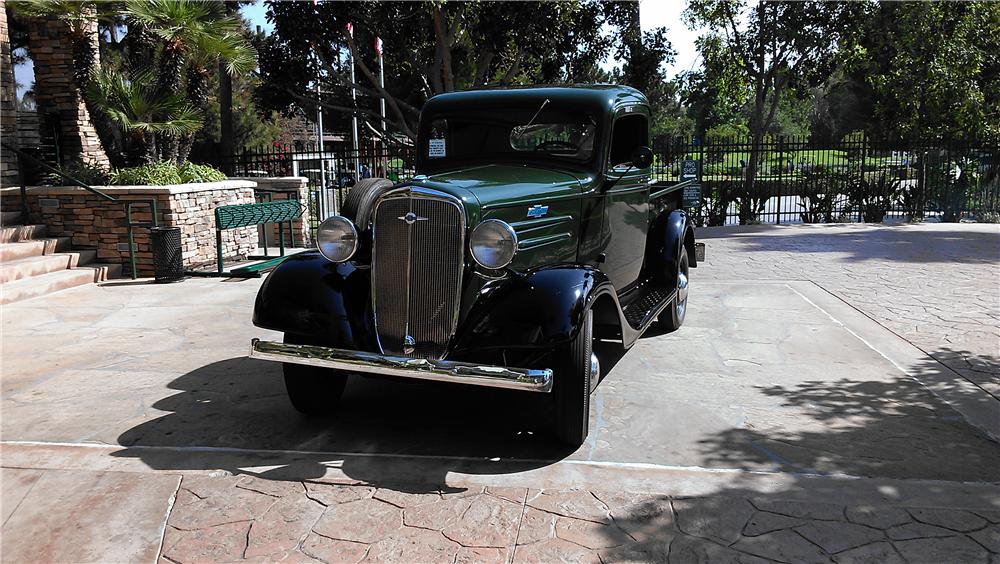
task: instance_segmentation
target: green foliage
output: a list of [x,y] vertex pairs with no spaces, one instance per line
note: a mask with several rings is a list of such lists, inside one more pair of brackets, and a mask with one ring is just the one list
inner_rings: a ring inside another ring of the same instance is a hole
[[201,121],[196,111],[182,95],[157,95],[154,88],[155,74],[150,70],[141,70],[130,76],[112,69],[101,70],[90,93],[97,104],[124,132],[142,134],[163,132],[173,135],[181,135],[197,131],[201,126]]
[[1000,136],[1000,2],[878,2],[844,49],[847,67],[872,90],[873,107],[870,131],[874,134],[916,142],[936,140],[996,139]]
[[210,166],[186,162],[180,165],[167,162],[160,162],[129,168],[118,169],[111,172],[111,184],[118,185],[166,185],[222,181],[227,178],[224,173]]
[[[748,100],[747,120],[750,136],[755,142],[750,149],[745,178],[736,197],[741,225],[756,219],[766,202],[755,188],[761,156],[759,142],[772,127],[779,109],[789,93],[803,92],[821,83],[833,69],[839,39],[851,29],[852,22],[863,8],[860,4],[816,1],[788,2],[750,2],[742,0],[690,0],[685,16],[691,28],[706,27],[709,31],[698,42],[706,70],[695,84],[706,92],[700,103],[708,109],[717,109],[723,102],[733,105],[734,100]],[[707,121],[703,116],[703,128]]]
[[[262,108],[289,112],[304,106],[307,112],[315,112],[315,83],[321,83],[327,124],[346,128],[345,122],[353,113],[380,129],[379,97],[386,97],[388,127],[413,139],[422,103],[433,94],[475,87],[543,83],[576,83],[615,80],[641,87],[654,99],[664,79],[662,64],[674,55],[663,29],[639,32],[637,2],[600,2],[596,0],[576,0],[525,4],[514,2],[284,2],[271,0],[265,4],[276,31],[259,46],[262,87],[258,93]],[[375,33],[383,40],[386,87],[379,86],[377,57],[373,48]],[[358,106],[351,103],[347,50],[357,65]],[[626,65],[609,74],[599,69],[602,62],[613,52],[623,55]],[[347,35],[346,24],[353,23],[354,37]]]
[[[260,109],[254,98],[257,82],[252,76],[236,76],[231,79],[232,90],[233,143],[235,147],[254,147],[269,146],[274,142],[282,139],[289,127],[289,119],[274,111],[266,112]],[[208,68],[207,100],[203,107],[203,127],[196,135],[194,153],[201,148],[213,146],[221,140],[221,109],[218,96],[220,76],[218,66]]]
[[[85,184],[93,186],[108,185],[110,178],[110,172],[106,167],[77,161],[69,164],[60,168],[64,174]],[[41,184],[51,186],[62,186],[68,183],[61,175],[50,173],[42,177]]]

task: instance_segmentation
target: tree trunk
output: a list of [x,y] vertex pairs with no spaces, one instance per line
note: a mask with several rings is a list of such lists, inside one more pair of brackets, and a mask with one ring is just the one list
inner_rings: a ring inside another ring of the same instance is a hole
[[[232,81],[226,69],[226,64],[224,60],[219,60],[219,94],[221,129],[221,137],[220,148],[222,156],[228,157],[234,154],[234,137],[232,103]],[[223,171],[228,175],[232,175],[233,171],[231,159],[223,158],[224,167]]]
[[443,8],[439,5],[435,5],[433,11],[433,21],[437,43],[438,57],[441,63],[440,68],[444,92],[450,92],[455,90],[451,53],[451,36],[447,29]]
[[90,94],[94,79],[100,68],[100,44],[96,8],[83,8],[83,15],[86,19],[74,23],[70,33],[74,65],[74,80],[88,111],[96,133],[111,165],[117,167],[125,165],[119,129],[103,110],[96,104]]
[[[208,69],[199,65],[192,64],[188,69],[187,76],[187,90],[188,98],[197,110],[203,114],[208,110],[209,94],[209,73]],[[187,160],[195,140],[195,133],[191,133],[184,136],[180,141],[177,162],[181,163]]]

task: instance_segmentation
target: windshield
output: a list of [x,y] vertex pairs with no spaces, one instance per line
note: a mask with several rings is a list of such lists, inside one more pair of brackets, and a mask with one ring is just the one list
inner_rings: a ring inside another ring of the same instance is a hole
[[508,109],[435,116],[426,125],[422,132],[421,155],[429,166],[437,166],[459,161],[553,159],[583,164],[590,161],[594,155],[597,133],[596,120],[588,113],[553,110],[550,105],[532,119],[537,109],[513,110]]

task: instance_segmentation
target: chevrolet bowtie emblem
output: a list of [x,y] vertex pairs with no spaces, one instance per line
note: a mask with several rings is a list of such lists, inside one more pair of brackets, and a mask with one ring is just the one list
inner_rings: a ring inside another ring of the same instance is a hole
[[545,216],[548,212],[548,205],[543,205],[537,204],[528,208],[527,217],[532,218],[539,218]]
[[411,225],[417,221],[425,221],[429,218],[419,216],[413,212],[409,212],[403,216],[396,218],[405,222]]

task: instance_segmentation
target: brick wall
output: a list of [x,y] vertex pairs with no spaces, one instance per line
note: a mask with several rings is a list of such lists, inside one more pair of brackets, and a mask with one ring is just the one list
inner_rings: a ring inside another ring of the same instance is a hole
[[[219,206],[254,202],[254,182],[230,181],[172,186],[98,187],[103,191],[122,200],[144,200],[155,199],[161,226],[175,226],[181,229],[183,261],[186,269],[214,268],[216,260],[216,238],[214,209]],[[126,218],[123,202],[108,202],[80,188],[68,187],[32,187],[27,190],[31,222],[47,225],[49,236],[70,236],[75,248],[92,248],[97,250],[99,261],[127,265],[129,260]],[[223,231],[223,256],[227,261],[242,259],[255,252],[258,236],[255,226]],[[152,276],[153,260],[148,229],[135,227],[134,233],[137,255],[137,270],[140,276]],[[2,190],[2,206],[19,206],[17,189]],[[133,222],[150,221],[149,207],[135,205],[133,209]]]
[[[64,163],[76,160],[108,167],[109,162],[75,82],[73,68],[73,44],[70,35],[70,24],[53,15],[31,19],[29,23],[29,48],[33,62],[35,77],[35,99],[41,122],[41,133],[44,143],[51,144],[53,127],[58,128],[60,153]],[[97,54],[97,34],[96,11],[93,19],[80,21],[82,33],[90,38]],[[99,58],[94,65],[99,65]]]

